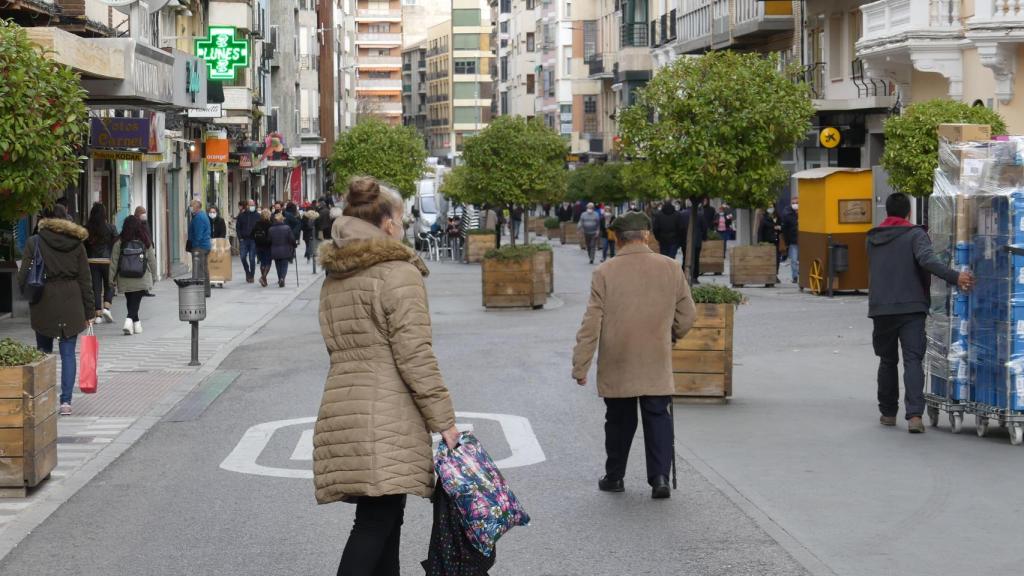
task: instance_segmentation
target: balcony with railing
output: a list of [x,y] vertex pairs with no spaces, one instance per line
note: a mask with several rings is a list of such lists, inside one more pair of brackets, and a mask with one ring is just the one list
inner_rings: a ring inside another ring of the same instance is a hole
[[683,53],[703,52],[717,44],[728,44],[730,31],[729,24],[729,0],[690,0],[685,2],[678,17],[677,28],[677,51]]
[[626,22],[621,24],[620,29],[620,46],[624,49],[634,47],[641,47],[645,48],[650,46],[650,42],[648,26],[648,22]]
[[[885,77],[908,77],[913,69],[939,73],[949,81],[949,96],[959,98],[963,92],[963,78],[962,47],[964,36],[961,14],[961,0],[880,0],[861,7],[863,35],[856,43],[857,57],[862,60],[869,75]],[[978,0],[977,5],[982,5],[986,0]]]
[[379,9],[358,9],[355,16],[355,22],[401,22],[402,18],[402,14],[401,10]]
[[299,124],[300,133],[304,135],[314,135],[319,134],[320,126],[318,117],[301,117]]
[[612,79],[613,75],[612,64],[614,60],[614,54],[608,53],[595,53],[587,60],[588,70],[588,79]]
[[402,88],[401,80],[397,78],[391,79],[359,78],[356,85],[357,90],[390,91],[401,92]]
[[358,45],[377,45],[400,46],[402,41],[402,35],[398,33],[383,33],[361,32],[357,32],[355,42]]
[[402,67],[401,56],[364,56],[360,55],[357,59],[356,67],[367,69],[397,69]]
[[1013,99],[1017,46],[1024,42],[1024,0],[974,0],[974,16],[966,20],[967,36],[975,45],[982,64],[991,69],[996,81],[995,95],[1002,103],[1008,103]]
[[793,3],[788,0],[735,0],[735,12],[733,16],[733,22],[732,37],[747,40],[754,39],[745,37],[762,37],[785,31],[792,31],[794,27]]
[[320,69],[320,56],[312,54],[300,54],[298,57],[298,66],[300,70],[311,70],[315,71]]

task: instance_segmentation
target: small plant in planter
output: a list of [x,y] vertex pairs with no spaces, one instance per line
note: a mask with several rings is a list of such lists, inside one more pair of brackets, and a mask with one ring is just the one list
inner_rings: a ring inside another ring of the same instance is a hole
[[482,270],[483,290],[483,305],[487,308],[541,308],[546,302],[552,283],[551,267],[552,261],[552,253],[549,245],[545,244],[538,245],[508,246],[488,251],[484,257]]
[[6,338],[0,341],[0,495],[25,496],[27,488],[37,486],[56,467],[57,459],[56,447],[58,395],[56,385],[56,356],[43,354],[27,345]]
[[561,231],[561,221],[556,217],[549,217],[544,220],[544,227],[546,231],[548,239],[552,240],[560,237]]
[[697,315],[694,325],[684,338],[675,343],[673,354],[673,367],[676,396],[704,402],[725,402],[732,394],[732,383],[733,317],[736,306],[744,302],[744,295],[725,286],[708,284],[693,287],[691,294],[696,306]]

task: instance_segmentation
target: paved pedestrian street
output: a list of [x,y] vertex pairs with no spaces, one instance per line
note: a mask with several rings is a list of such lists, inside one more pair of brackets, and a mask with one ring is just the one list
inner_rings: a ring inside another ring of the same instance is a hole
[[[590,265],[577,246],[555,247],[555,294],[544,310],[487,312],[480,305],[480,266],[431,261],[428,283],[436,350],[455,404],[459,429],[472,431],[489,450],[533,518],[531,527],[513,529],[499,544],[494,575],[872,575],[1010,571],[1017,559],[1015,478],[1024,471],[1024,456],[998,432],[979,440],[970,428],[957,437],[945,427],[917,436],[878,426],[865,296],[850,295],[829,299],[799,293],[792,284],[743,290],[749,301],[736,312],[734,399],[728,405],[675,405],[678,488],[667,502],[651,500],[643,469],[642,429],[633,444],[624,495],[598,492],[596,482],[603,472],[603,405],[592,385],[582,390],[570,379],[570,351],[589,291]],[[213,360],[178,403],[168,404],[146,433],[132,432],[141,412],[111,407],[111,416],[76,415],[62,420],[58,470],[28,501],[0,503],[0,540],[21,539],[0,563],[3,576],[74,573],[84,575],[333,574],[354,516],[352,505],[315,505],[311,477],[312,429],[328,364],[317,322],[319,281],[296,293],[232,284],[209,302],[233,309],[272,310],[272,317],[256,331],[223,345],[231,352]],[[402,573],[419,573],[430,532],[430,504],[410,500],[403,528]],[[122,395],[118,379],[137,372],[105,374],[96,397],[76,396],[76,408],[107,393]],[[163,362],[155,351],[153,378],[189,378],[198,374]],[[95,474],[71,495],[60,487],[74,480],[78,469]],[[163,287],[148,309],[172,309],[176,301]],[[239,320],[212,315],[210,324],[242,328]],[[28,534],[19,523],[37,516],[42,522]],[[100,467],[105,449],[124,452]],[[145,382],[131,381],[132,392],[145,395]],[[723,282],[725,277],[704,277],[704,282]]]

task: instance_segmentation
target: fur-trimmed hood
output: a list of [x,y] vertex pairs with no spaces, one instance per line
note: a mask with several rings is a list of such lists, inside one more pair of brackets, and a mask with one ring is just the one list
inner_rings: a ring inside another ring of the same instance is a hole
[[332,230],[332,241],[319,245],[318,258],[322,267],[330,274],[344,276],[362,271],[380,263],[394,261],[402,261],[411,263],[426,277],[430,271],[413,249],[386,235],[382,230],[360,219],[343,216],[335,220]]
[[78,247],[88,236],[87,229],[69,220],[57,218],[48,218],[39,221],[38,226],[39,233],[48,246],[58,251],[69,252]]
[[311,209],[309,210],[308,210],[303,213],[303,217],[304,217],[311,220],[315,220],[320,217],[319,216],[319,212]]

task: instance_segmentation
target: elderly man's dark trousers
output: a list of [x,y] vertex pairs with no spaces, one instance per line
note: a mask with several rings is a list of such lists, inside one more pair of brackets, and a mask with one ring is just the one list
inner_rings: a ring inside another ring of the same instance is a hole
[[906,419],[916,416],[921,416],[925,407],[923,392],[924,386],[924,373],[922,364],[927,345],[926,334],[926,314],[921,313],[878,316],[873,318],[874,327],[872,336],[874,350],[879,359],[877,380],[879,412],[884,416],[896,416],[899,408],[899,379],[898,366],[902,350],[905,396],[905,415]]
[[637,404],[639,404],[644,433],[648,481],[657,476],[669,476],[671,466],[674,434],[672,419],[668,409],[672,397],[666,396],[643,396],[624,398],[605,398],[606,408],[606,421],[605,425],[607,458],[606,467],[606,474],[609,479],[616,480],[624,478],[631,444],[638,425]]

